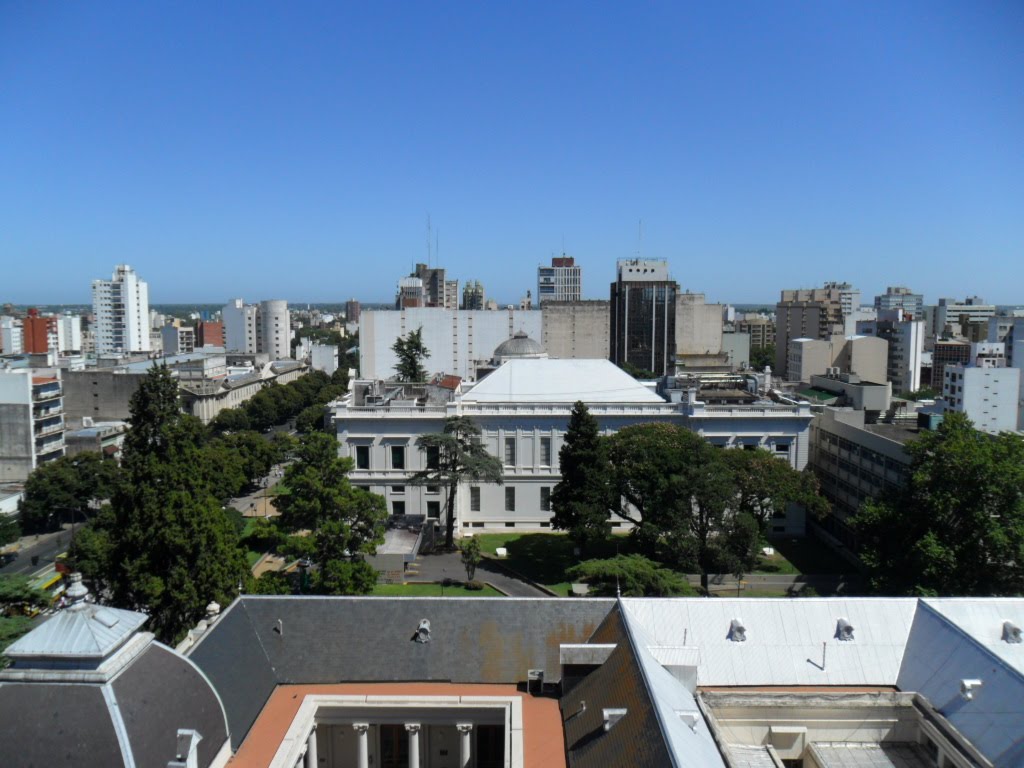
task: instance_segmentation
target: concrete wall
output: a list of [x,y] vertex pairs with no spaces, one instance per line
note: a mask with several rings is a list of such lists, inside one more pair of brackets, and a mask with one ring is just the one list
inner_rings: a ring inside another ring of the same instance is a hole
[[125,420],[129,418],[129,400],[147,375],[146,373],[116,373],[110,370],[95,370],[65,372],[63,380],[65,390],[64,399],[65,418],[70,422],[80,422],[83,417],[91,417],[98,421]]
[[25,481],[33,467],[33,428],[31,405],[24,404],[0,403],[0,482]]
[[548,354],[552,358],[608,359],[610,347],[610,302],[602,300],[566,302],[546,301],[542,307],[542,338],[538,339]]
[[716,354],[722,351],[723,306],[719,304],[706,304],[704,294],[696,293],[681,293],[676,296],[675,338],[677,355],[706,354]]
[[751,337],[749,333],[730,332],[722,334],[722,352],[727,355],[733,370],[740,370],[749,367],[751,344]]

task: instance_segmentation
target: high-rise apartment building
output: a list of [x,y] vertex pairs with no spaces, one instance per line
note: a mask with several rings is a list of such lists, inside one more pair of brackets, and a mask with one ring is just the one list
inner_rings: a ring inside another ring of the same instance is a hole
[[57,320],[58,351],[62,353],[75,352],[84,352],[84,344],[83,339],[81,317],[77,315],[59,315]]
[[408,276],[400,279],[398,285],[395,308],[398,309],[425,307],[427,303],[425,287],[422,278],[414,276]]
[[750,334],[750,346],[751,350],[775,345],[775,322],[773,318],[753,315],[747,315],[736,323],[736,332]]
[[943,372],[942,403],[945,412],[965,413],[977,429],[993,434],[1017,430],[1021,369],[1006,366],[1004,343],[983,342],[970,345],[970,356],[968,362],[946,365]]
[[826,340],[837,334],[844,333],[845,323],[844,306],[849,306],[851,315],[855,306],[851,288],[848,284],[826,283],[824,288],[783,290],[776,308],[776,361],[774,373],[783,378],[787,376],[789,346],[791,341],[802,338]]
[[224,327],[222,322],[210,321],[200,321],[196,327],[196,345],[200,347],[206,346],[225,347]]
[[4,354],[21,354],[24,350],[23,328],[20,320],[12,316],[0,316],[0,351]]
[[537,303],[541,306],[545,301],[578,302],[582,297],[582,268],[576,265],[573,257],[568,257],[564,255],[552,258],[551,266],[538,266],[537,295]]
[[57,352],[58,341],[57,319],[52,316],[41,316],[36,308],[30,308],[22,322],[23,342],[23,352],[38,354],[45,354],[51,351]]
[[995,305],[986,304],[983,298],[975,296],[966,298],[963,302],[950,298],[940,298],[937,305],[926,307],[926,318],[929,322],[928,332],[931,337],[938,339],[959,335],[963,333],[962,324],[982,323],[987,327],[988,319],[996,315],[996,309]]
[[610,360],[620,366],[628,364],[642,370],[648,370],[659,376],[674,371],[676,348],[676,297],[679,291],[678,284],[669,278],[668,261],[632,259],[619,261],[617,265],[617,279],[610,287]]
[[358,323],[361,309],[361,306],[359,301],[353,298],[346,302],[346,323]]
[[462,304],[461,308],[465,310],[484,310],[486,301],[484,287],[482,283],[476,280],[471,280],[465,284],[462,295]]
[[291,328],[287,300],[266,300],[257,305],[246,305],[242,299],[233,299],[222,311],[226,350],[250,354],[265,353],[275,360],[284,360],[290,358]]
[[937,391],[942,391],[945,379],[944,373],[946,365],[966,364],[970,361],[971,346],[969,342],[961,340],[940,340],[935,342],[932,352],[931,388]]
[[30,369],[0,370],[0,437],[0,482],[23,482],[37,465],[65,455],[64,432],[63,395],[59,369],[52,371],[37,371]]
[[874,301],[874,307],[879,313],[890,310],[899,310],[910,313],[912,320],[924,320],[924,314],[923,295],[912,293],[909,288],[901,286],[891,286],[886,288],[886,294],[875,296]]
[[94,280],[92,284],[93,311],[95,318],[92,328],[95,338],[95,347],[97,356],[112,355],[119,356],[133,353],[150,351],[148,284],[140,279],[129,265],[117,265],[111,280]]

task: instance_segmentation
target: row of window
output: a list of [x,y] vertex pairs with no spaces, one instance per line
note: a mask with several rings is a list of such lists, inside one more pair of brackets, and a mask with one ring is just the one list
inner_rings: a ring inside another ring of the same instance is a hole
[[[406,445],[391,445],[390,450],[390,469],[406,470]],[[362,470],[370,470],[370,455],[371,445],[356,445],[355,450],[355,460],[356,468]],[[516,437],[506,437],[504,444],[504,465],[511,467],[516,466]],[[540,440],[540,466],[550,467],[552,458],[552,438],[543,436]],[[427,468],[437,468],[439,464],[439,448],[430,446],[427,450]]]
[[[516,488],[507,486],[504,490],[505,500],[505,512],[516,512]],[[478,513],[481,509],[481,488],[473,485],[470,489],[470,510]],[[551,487],[540,487],[540,511],[551,512]],[[431,501],[427,500],[427,518],[440,519],[440,501]],[[406,515],[406,502],[402,500],[391,500],[392,515]],[[405,486],[391,486],[392,494],[404,494]],[[427,486],[427,493],[438,493],[437,487]]]

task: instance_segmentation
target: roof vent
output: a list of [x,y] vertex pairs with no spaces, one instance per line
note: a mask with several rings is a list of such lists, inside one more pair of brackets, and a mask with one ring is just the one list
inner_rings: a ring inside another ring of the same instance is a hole
[[700,720],[700,716],[697,711],[689,710],[677,710],[676,713],[682,722],[692,730],[695,731],[697,724]]
[[835,637],[841,641],[850,641],[854,640],[854,627],[846,618],[839,618],[837,624]]
[[602,710],[603,718],[603,728],[605,732],[610,731],[612,727],[624,717],[627,713],[627,708],[605,708]]
[[746,638],[746,630],[741,618],[735,618],[731,620],[728,639],[734,642],[745,642]]
[[973,700],[976,690],[981,688],[983,685],[983,681],[979,679],[961,679],[960,694],[964,700],[969,701]]
[[120,620],[118,616],[109,611],[102,609],[96,611],[93,617],[94,619],[105,627],[109,629],[113,628]]
[[1003,627],[1002,638],[1006,643],[1018,644],[1022,643],[1022,632],[1021,628],[1010,621],[1003,621]]
[[430,635],[431,629],[429,620],[424,618],[420,621],[417,629],[412,638],[415,642],[423,644],[430,642]]

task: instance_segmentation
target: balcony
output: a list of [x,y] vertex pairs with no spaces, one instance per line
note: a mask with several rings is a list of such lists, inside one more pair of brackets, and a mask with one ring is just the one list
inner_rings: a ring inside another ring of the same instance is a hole
[[33,388],[33,401],[37,403],[56,399],[62,397],[62,387],[59,385],[50,385],[43,388]]
[[54,440],[48,440],[36,446],[36,453],[37,457],[43,457],[54,453],[63,451],[65,444],[63,437],[60,437]]
[[34,430],[35,437],[38,439],[50,435],[60,433],[64,431],[64,424],[62,419],[59,419],[51,423],[41,424],[36,423]]

